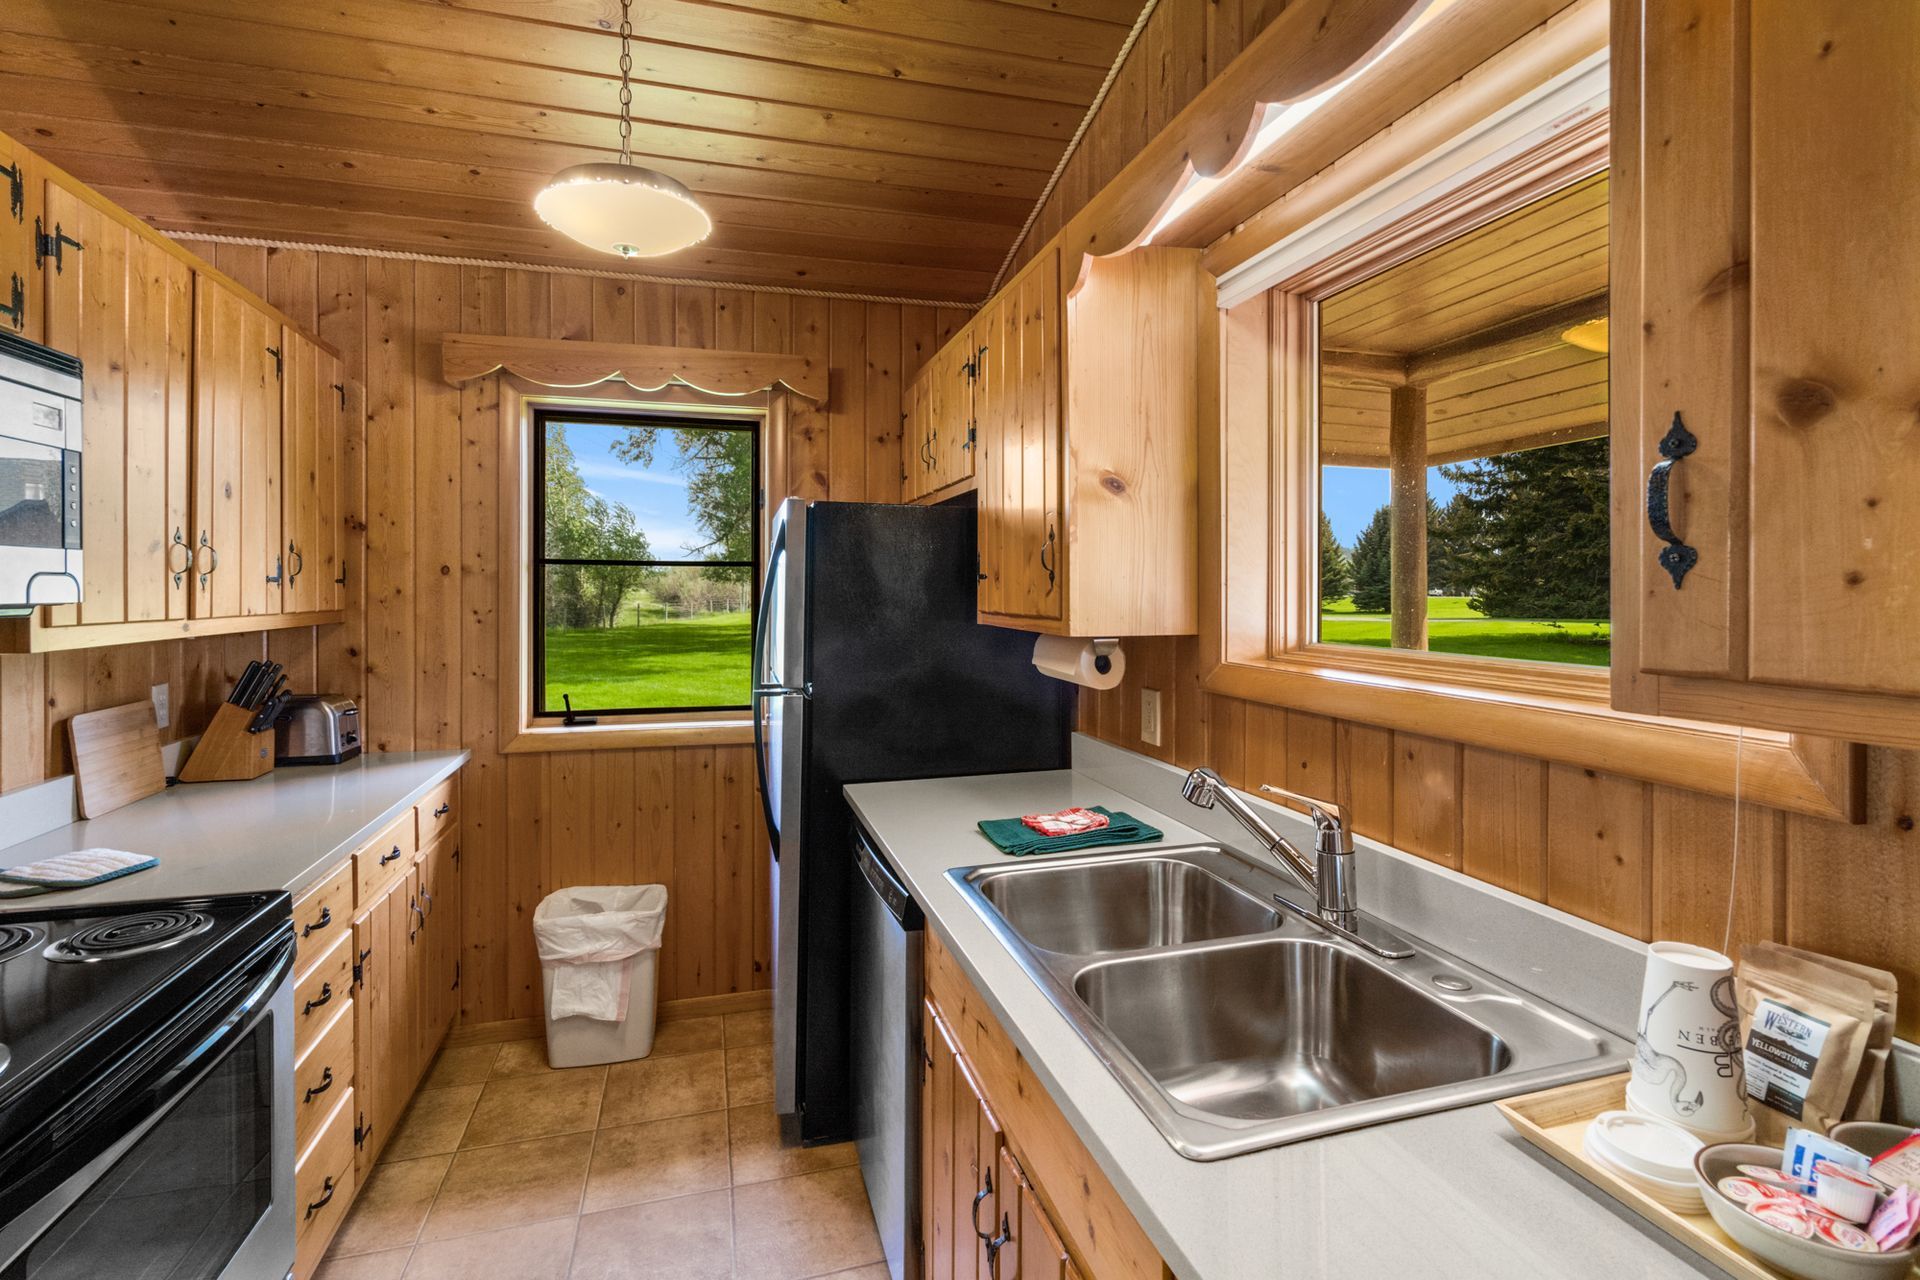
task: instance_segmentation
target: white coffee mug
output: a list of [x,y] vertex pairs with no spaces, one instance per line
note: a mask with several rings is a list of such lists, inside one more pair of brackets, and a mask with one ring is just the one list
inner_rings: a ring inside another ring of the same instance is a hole
[[1627,1096],[1629,1108],[1645,1116],[1674,1122],[1708,1142],[1741,1141],[1752,1134],[1754,1123],[1745,1101],[1732,961],[1720,953],[1689,944],[1664,941],[1651,944],[1643,984],[1638,1032]]

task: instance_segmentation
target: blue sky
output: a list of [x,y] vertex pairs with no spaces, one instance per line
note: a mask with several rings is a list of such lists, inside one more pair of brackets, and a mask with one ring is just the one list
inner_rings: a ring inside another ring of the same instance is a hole
[[[1321,471],[1322,506],[1339,541],[1350,550],[1377,510],[1388,504],[1390,497],[1390,472],[1385,468],[1324,466]],[[1428,468],[1428,487],[1430,496],[1443,507],[1458,490],[1458,486],[1443,477],[1438,467]]]
[[614,458],[609,447],[626,434],[621,427],[565,423],[566,438],[575,455],[584,485],[599,497],[631,508],[647,536],[656,559],[702,558],[694,549],[706,540],[687,507],[687,479],[678,467],[680,433],[670,431],[660,435],[653,466],[647,468]]

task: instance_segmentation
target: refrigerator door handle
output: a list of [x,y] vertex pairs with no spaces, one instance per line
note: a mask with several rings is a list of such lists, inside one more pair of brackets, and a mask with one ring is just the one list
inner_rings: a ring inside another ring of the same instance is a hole
[[766,644],[775,586],[785,552],[786,523],[777,523],[767,559],[766,575],[756,616],[752,649],[752,688],[750,702],[755,756],[761,802],[774,858],[778,861],[780,844],[778,818],[770,795],[762,704],[767,697],[786,696],[793,691],[783,685],[761,683],[766,663]]

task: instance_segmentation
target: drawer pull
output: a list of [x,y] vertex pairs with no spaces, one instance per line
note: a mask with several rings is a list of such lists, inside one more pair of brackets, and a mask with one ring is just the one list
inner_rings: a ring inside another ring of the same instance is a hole
[[303,926],[300,936],[304,938],[316,931],[328,927],[332,922],[331,908],[328,906],[323,908],[321,915],[313,921]]
[[326,1207],[334,1197],[337,1188],[336,1179],[330,1176],[325,1179],[323,1186],[323,1193],[320,1199],[311,1203],[306,1207],[305,1218],[310,1219],[322,1209]]
[[435,818],[440,818],[445,816],[450,812],[451,806],[450,802],[443,802],[433,810],[432,815]]
[[303,1105],[310,1104],[314,1098],[327,1092],[334,1083],[334,1076],[330,1066],[323,1068],[323,1075],[321,1080],[317,1085],[304,1090]]
[[993,1192],[992,1171],[990,1167],[984,1174],[981,1188],[973,1199],[971,1221],[977,1236],[985,1243],[991,1240],[989,1233],[981,1228],[978,1219],[978,1211],[982,1203]]
[[400,847],[396,843],[389,854],[381,856],[378,860],[378,865],[385,866],[400,859],[403,855]]
[[333,993],[330,983],[324,982],[320,994],[312,1000],[305,1002],[302,1012],[302,1016],[309,1016],[315,1010],[329,1004],[333,997]]

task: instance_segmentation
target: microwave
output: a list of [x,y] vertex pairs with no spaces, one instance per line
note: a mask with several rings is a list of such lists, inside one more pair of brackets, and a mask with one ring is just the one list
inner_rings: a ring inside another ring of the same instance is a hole
[[82,366],[79,359],[0,331],[0,611],[17,612],[39,605],[78,603],[82,596],[83,569],[82,508]]

